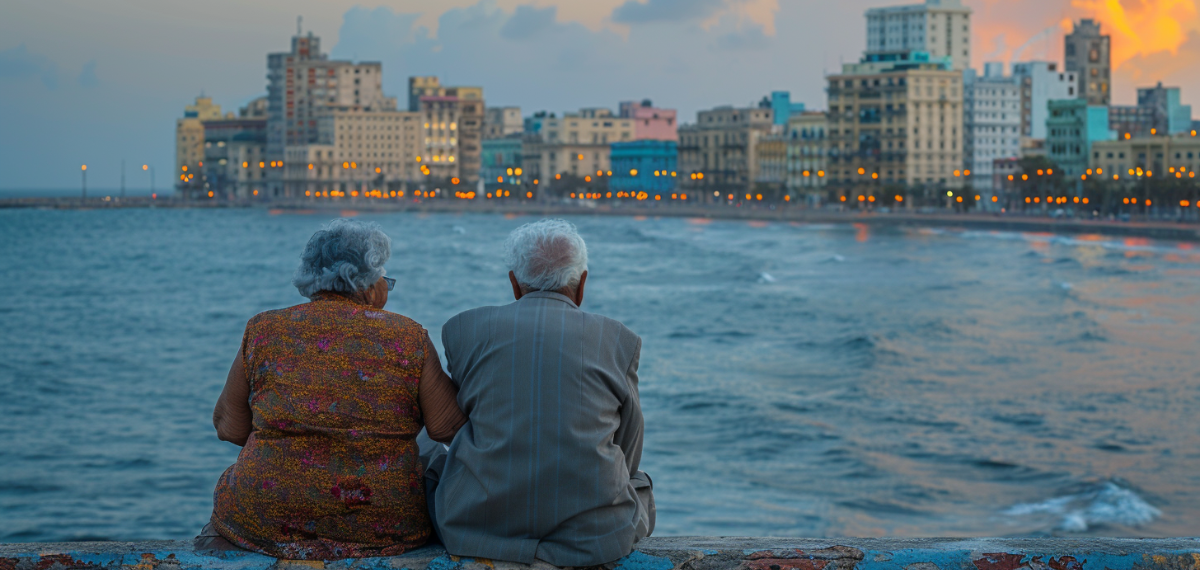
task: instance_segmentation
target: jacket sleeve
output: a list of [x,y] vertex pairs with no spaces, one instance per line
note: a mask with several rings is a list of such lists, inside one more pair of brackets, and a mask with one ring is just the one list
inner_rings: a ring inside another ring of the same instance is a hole
[[621,423],[614,437],[615,442],[623,451],[628,469],[631,477],[639,470],[643,447],[644,425],[638,388],[638,369],[642,342],[639,338],[634,349],[632,358],[625,373],[628,392],[619,412]]

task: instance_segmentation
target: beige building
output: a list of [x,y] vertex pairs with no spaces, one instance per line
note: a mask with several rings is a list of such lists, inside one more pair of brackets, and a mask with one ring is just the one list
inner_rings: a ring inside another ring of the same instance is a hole
[[423,151],[420,114],[394,110],[366,110],[355,107],[330,108],[318,118],[319,140],[316,144],[288,147],[285,163],[285,178],[291,195],[313,195],[334,190],[344,192],[404,188],[407,182],[417,180],[422,176],[417,158]]
[[176,187],[183,196],[191,196],[204,186],[201,171],[205,156],[205,136],[204,121],[222,119],[221,107],[213,103],[210,97],[198,96],[193,105],[185,106],[184,118],[177,119],[176,132],[176,165],[174,173]]
[[522,153],[525,172],[552,188],[556,174],[582,177],[602,175],[607,176],[610,169],[610,147],[611,143],[635,140],[633,120],[617,118],[609,109],[593,108],[565,114],[562,118],[551,117],[541,118],[539,136],[525,144]]
[[520,107],[509,106],[511,107],[487,107],[484,123],[484,139],[488,140],[504,138],[506,136],[523,132],[523,120]]
[[[1188,134],[1169,137],[1164,136],[1093,142],[1088,166],[1095,174],[1111,180],[1114,174],[1123,179],[1130,175],[1130,169],[1135,177],[1138,169],[1152,174],[1151,178],[1173,177],[1194,179],[1193,173],[1200,168],[1200,138]],[[1096,172],[1097,168],[1103,170],[1102,174]]]
[[458,163],[459,175],[466,184],[473,184],[478,180],[481,168],[482,142],[484,138],[485,117],[486,109],[482,87],[446,87],[446,96],[458,98]]
[[883,195],[882,187],[888,185],[955,190],[963,187],[963,119],[962,74],[935,63],[915,63],[882,70],[866,65],[846,64],[842,74],[829,77],[829,167],[826,173],[829,186],[847,197]]
[[459,139],[460,103],[456,97],[444,96],[424,96],[420,98],[423,135],[422,160],[431,172],[430,176],[436,179],[448,179],[460,176],[459,161]]
[[695,190],[706,198],[727,194],[739,195],[752,190],[753,184],[759,178],[757,152],[760,140],[771,135],[773,128],[773,110],[767,107],[734,108],[728,105],[697,113],[697,123],[679,127],[679,159],[680,187]]
[[866,11],[867,27],[867,48],[865,53],[868,59],[906,56],[913,52],[924,52],[937,59],[949,58],[953,70],[962,71],[970,68],[971,24],[971,9],[963,5],[962,0],[927,0],[922,4],[874,8]]
[[810,203],[819,203],[825,187],[828,149],[828,119],[825,112],[813,111],[792,115],[789,119],[787,127],[788,147],[787,188],[792,194],[808,194]]
[[786,185],[788,178],[788,138],[783,134],[761,137],[757,142],[754,154],[757,164],[755,168],[755,182],[750,190],[756,194],[761,193],[773,198],[781,199],[786,192]]

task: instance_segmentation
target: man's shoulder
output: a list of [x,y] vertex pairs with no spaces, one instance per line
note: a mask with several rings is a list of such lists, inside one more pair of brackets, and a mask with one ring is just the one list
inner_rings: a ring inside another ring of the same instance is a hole
[[587,320],[587,326],[593,329],[600,336],[600,340],[616,344],[628,350],[635,350],[640,347],[641,339],[635,332],[622,322],[613,318],[596,313],[581,311]]

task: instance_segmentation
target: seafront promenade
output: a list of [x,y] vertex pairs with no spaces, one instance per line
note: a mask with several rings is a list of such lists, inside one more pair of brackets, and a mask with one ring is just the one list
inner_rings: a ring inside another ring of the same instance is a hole
[[1020,214],[956,213],[949,211],[918,212],[842,211],[785,206],[747,205],[688,205],[677,203],[632,202],[612,204],[517,201],[409,200],[360,198],[334,201],[296,200],[254,201],[181,200],[161,198],[134,197],[130,198],[0,198],[0,210],[18,208],[82,210],[120,208],[261,208],[276,213],[319,213],[336,216],[363,213],[409,212],[424,213],[485,213],[505,215],[561,216],[675,217],[717,220],[735,220],[813,224],[864,224],[870,227],[930,227],[959,230],[1025,232],[1109,236],[1195,242],[1200,242],[1200,223],[1153,220],[1120,221],[1056,218]]
[[[636,551],[618,561],[599,567],[608,570],[1085,570],[1190,570],[1200,567],[1200,539],[1076,539],[1054,538],[1024,539],[830,539],[680,537],[643,539]],[[449,556],[441,547],[425,547],[397,557],[357,559],[326,562],[281,560],[253,553],[196,553],[188,541],[150,541],[146,542],[100,542],[0,544],[0,570],[282,570],[286,569],[429,570],[548,570],[555,567],[541,562],[530,565]]]

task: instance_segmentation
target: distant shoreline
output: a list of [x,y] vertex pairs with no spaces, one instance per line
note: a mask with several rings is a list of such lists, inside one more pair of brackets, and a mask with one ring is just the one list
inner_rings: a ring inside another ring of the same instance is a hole
[[77,210],[133,208],[255,208],[293,212],[379,213],[398,212],[435,213],[487,213],[504,215],[579,216],[594,215],[636,217],[669,217],[818,224],[862,224],[879,227],[921,226],[953,229],[1071,234],[1090,234],[1194,242],[1200,242],[1200,224],[1155,221],[1145,222],[1118,222],[1095,220],[1061,220],[1013,215],[934,213],[928,214],[902,212],[884,213],[838,212],[785,207],[772,210],[768,207],[725,207],[632,203],[594,206],[517,202],[464,202],[459,200],[401,201],[370,199],[349,199],[337,202],[316,202],[311,200],[255,201],[185,201],[166,198],[132,197],[128,198],[0,198],[0,209],[60,209]]

